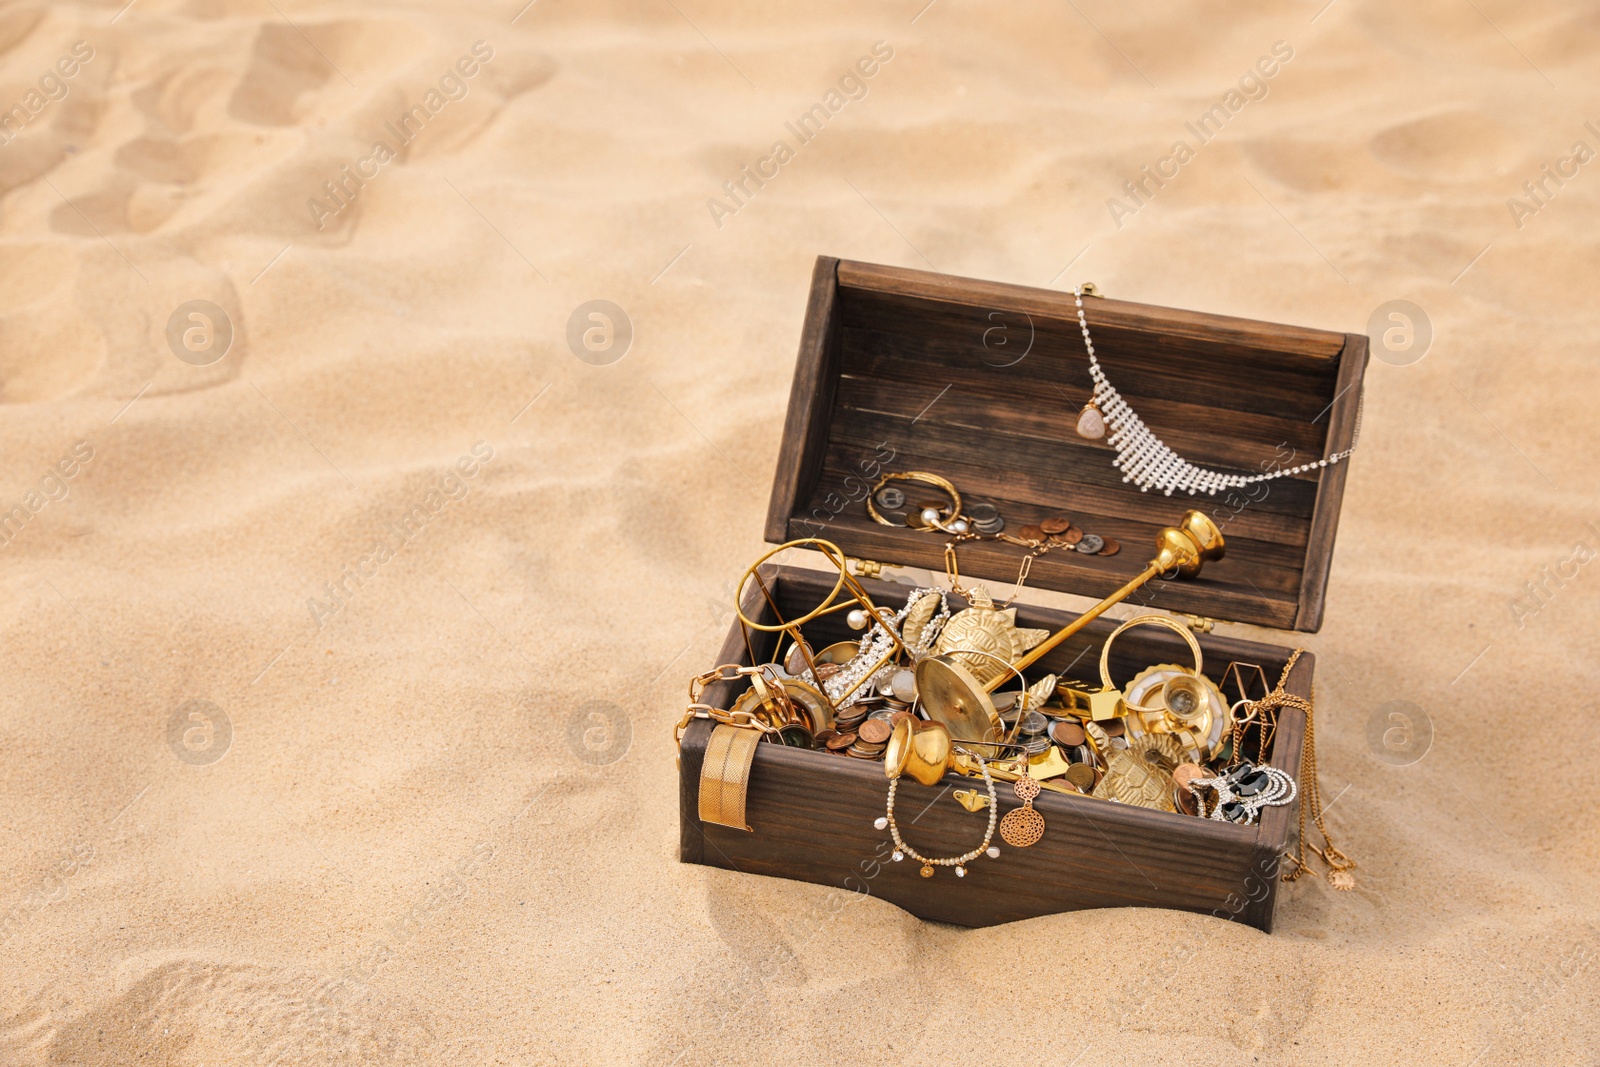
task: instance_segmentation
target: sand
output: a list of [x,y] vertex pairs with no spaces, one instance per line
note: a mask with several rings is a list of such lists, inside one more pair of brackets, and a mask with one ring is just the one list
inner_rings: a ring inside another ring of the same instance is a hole
[[[1594,632],[1600,532],[1593,344],[1600,130],[1593,65],[1600,21],[1593,4],[1309,3],[803,5],[768,12],[728,3],[371,3],[121,0],[11,6],[0,19],[7,143],[0,150],[0,505],[17,514],[0,550],[0,1061],[5,1064],[636,1063],[1592,1063],[1597,1025]],[[677,864],[672,731],[688,674],[710,665],[729,620],[729,583],[757,553],[813,257],[820,253],[1056,288],[1089,279],[1122,298],[1357,332],[1391,299],[1424,308],[1434,336],[1418,362],[1373,361],[1322,632],[1303,641],[1319,655],[1319,743],[1335,838],[1361,863],[1352,894],[1311,879],[1286,888],[1273,936],[1199,916],[1146,910],[1073,913],[977,933],[926,924],[870,898],[824,924],[825,889]],[[1419,706],[1432,746],[1407,767],[1382,762],[1367,726],[1387,703]],[[568,319],[588,300],[614,301],[633,327],[624,356],[619,333],[569,347]],[[833,92],[840,105],[805,142],[785,127]]]

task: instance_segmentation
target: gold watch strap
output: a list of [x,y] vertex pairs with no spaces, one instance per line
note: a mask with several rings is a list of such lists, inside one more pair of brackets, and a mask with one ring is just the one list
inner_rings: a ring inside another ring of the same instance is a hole
[[747,791],[750,769],[761,732],[720,723],[713,729],[705,750],[700,780],[698,810],[701,821],[750,831],[745,812]]

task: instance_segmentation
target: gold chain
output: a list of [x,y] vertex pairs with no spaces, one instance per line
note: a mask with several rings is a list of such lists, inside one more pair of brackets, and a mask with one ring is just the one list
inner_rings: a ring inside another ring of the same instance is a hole
[[1003,610],[1009,607],[1022,590],[1030,573],[1033,561],[1058,546],[1048,541],[1039,542],[1022,539],[1003,533],[985,535],[969,532],[956,535],[944,545],[944,557],[946,572],[952,591],[961,596],[968,597],[970,592],[960,584],[956,550],[957,546],[964,541],[981,540],[1003,541],[1029,550],[1020,563],[1018,573],[1011,596],[996,606]]
[[[1283,881],[1294,881],[1303,874],[1312,872],[1305,858],[1306,841],[1305,832],[1307,810],[1324,841],[1324,847],[1310,846],[1330,868],[1330,882],[1336,882],[1336,888],[1348,888],[1353,885],[1353,878],[1345,873],[1356,867],[1356,863],[1334,845],[1326,827],[1318,778],[1314,718],[1314,701],[1285,692],[1285,684],[1304,649],[1296,648],[1286,663],[1276,689],[1249,707],[1253,715],[1261,715],[1264,721],[1267,712],[1272,712],[1275,724],[1277,709],[1284,707],[1296,708],[1304,713],[1306,722],[1299,774],[1302,801],[1299,816],[1299,830],[1294,854],[1287,858],[1293,866],[1282,874]],[[1235,730],[1235,754],[1240,732],[1237,724]]]
[[746,677],[754,679],[762,672],[762,666],[743,666],[736,664],[724,664],[691,679],[689,686],[690,701],[682,718],[675,728],[675,741],[680,747],[684,732],[690,723],[698,718],[738,727],[756,730],[764,734],[777,734],[780,730],[762,721],[751,712],[730,712],[701,702],[700,697],[705,687],[713,682],[732,681]]

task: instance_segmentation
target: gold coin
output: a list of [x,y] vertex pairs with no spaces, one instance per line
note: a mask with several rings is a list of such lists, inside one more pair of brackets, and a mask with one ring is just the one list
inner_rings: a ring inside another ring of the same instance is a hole
[[1094,787],[1096,775],[1094,769],[1087,764],[1075,763],[1066,772],[1067,779],[1075,786],[1082,791],[1086,791]]

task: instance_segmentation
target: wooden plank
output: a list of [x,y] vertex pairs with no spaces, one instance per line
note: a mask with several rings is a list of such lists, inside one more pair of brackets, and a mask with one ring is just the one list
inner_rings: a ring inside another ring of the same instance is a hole
[[791,387],[790,400],[769,505],[765,536],[769,542],[779,542],[798,503],[810,497],[821,465],[839,375],[838,364],[841,348],[838,339],[840,323],[836,275],[838,259],[819,255],[815,264],[805,319]]
[[[1179,501],[1161,510],[1159,519],[1100,510],[1109,500],[1095,496],[1092,507],[1081,504],[1066,506],[1061,502],[1086,499],[1083,495],[1057,491],[1048,501],[1018,500],[990,493],[964,494],[963,504],[989,503],[1006,517],[1006,532],[1016,534],[1022,527],[1063,513],[1081,529],[1131,546],[1152,544],[1159,529],[1178,520],[1184,510],[1194,508],[1211,515],[1228,540],[1224,569],[1241,574],[1232,564],[1241,560],[1273,569],[1298,573],[1305,553],[1304,537],[1309,524],[1287,529],[1287,518],[1267,515],[1258,523],[1244,501],[1237,510],[1224,506],[1207,507],[1211,499]],[[863,500],[872,483],[837,465],[831,449],[810,508],[805,513],[824,526],[824,519],[871,523]],[[1086,557],[1080,561],[1097,567],[1103,564],[1135,574],[1144,561],[1118,555],[1114,557]],[[889,526],[881,530],[918,541],[947,539],[942,535]],[[1020,554],[1020,547],[1008,551]]]
[[[1317,359],[1335,360],[1344,345],[1344,336],[1330,331],[1274,324],[1232,317],[1094,297],[1095,314],[1091,315],[1091,329],[1096,322],[1139,329],[1154,321],[1166,335],[1209,343],[1221,343]],[[918,297],[930,301],[972,305],[1077,321],[1073,294],[1022,286],[846,260],[840,261],[838,276],[841,287]]]
[[[840,409],[851,409],[988,432],[1004,432],[1013,437],[1101,453],[1101,461],[1109,466],[1114,453],[1109,443],[1079,438],[1074,429],[1078,413],[1089,394],[1087,387],[1067,391],[1054,382],[1020,391],[1013,383],[995,381],[976,373],[948,377],[917,372],[915,363],[875,360],[868,374],[846,369],[836,403]],[[1182,402],[1124,395],[1169,446],[1202,465],[1252,473],[1300,463],[1308,455],[1322,456],[1328,425],[1251,412],[1231,411],[1223,416],[1206,395],[1191,391]],[[1301,457],[1284,461],[1288,448]]]
[[[1348,459],[1323,469],[1312,520],[1299,607],[1294,628],[1315,633],[1322,624],[1326,591],[1349,464]],[[1360,420],[1364,374],[1369,356],[1369,341],[1365,335],[1348,334],[1341,358],[1338,390],[1331,404],[1329,452],[1338,452],[1352,447]]]
[[[921,365],[925,374],[981,373],[992,381],[1013,384],[1025,395],[1033,386],[1061,384],[1088,391],[1088,362],[1077,323],[1019,320],[1005,327],[1007,344],[999,347],[994,325],[980,307],[958,312],[905,308],[852,317],[847,302],[844,323],[849,341],[847,369],[853,373],[861,363],[895,356]],[[1218,410],[1284,414],[1309,422],[1332,392],[1334,364],[1318,360],[1314,373],[1284,362],[1281,355],[1190,341],[1178,347],[1156,333],[1098,327],[1090,317],[1097,357],[1109,379],[1124,396],[1179,400],[1201,388]],[[1011,333],[1019,332],[1017,357],[1011,357]],[[991,347],[984,346],[985,332],[990,334]]]
[[[1112,465],[1110,453],[1073,444],[1050,446],[1002,432],[987,432],[923,420],[914,424],[895,416],[838,408],[828,438],[833,461],[844,470],[858,466],[852,459],[870,456],[888,446],[895,457],[890,468],[902,471],[916,469],[939,473],[979,500],[985,493],[1017,499],[1101,505],[1114,502],[1117,512],[1154,519],[1193,506],[1250,493],[1259,498],[1250,510],[1254,516],[1284,516],[1284,540],[1304,543],[1314,511],[1318,483],[1294,476],[1216,494],[1143,492]],[[960,481],[962,468],[969,474]]]

